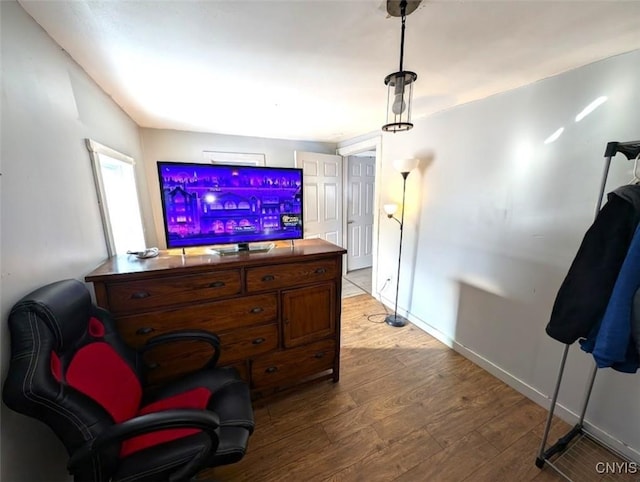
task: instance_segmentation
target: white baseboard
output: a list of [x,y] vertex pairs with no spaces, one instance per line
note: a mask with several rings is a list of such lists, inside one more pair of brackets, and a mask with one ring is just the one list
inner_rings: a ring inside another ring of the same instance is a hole
[[[404,310],[397,310],[402,313],[407,313],[406,318],[416,326],[462,355],[537,404],[548,410],[551,403],[551,395],[547,395],[518,378],[479,354],[441,332],[436,328]],[[640,463],[640,452],[624,443],[605,431],[589,422],[586,418],[583,424],[587,432],[591,434],[600,441],[630,460]],[[579,419],[579,415],[570,409],[557,402],[554,414],[571,425],[575,425]],[[393,308],[393,302],[381,296],[380,301],[388,307]],[[553,444],[557,440],[547,440],[547,446]],[[531,454],[532,458],[538,454]]]

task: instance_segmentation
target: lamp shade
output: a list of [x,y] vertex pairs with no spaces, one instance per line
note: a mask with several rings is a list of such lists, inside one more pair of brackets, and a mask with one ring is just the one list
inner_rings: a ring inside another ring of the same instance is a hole
[[390,204],[385,204],[383,205],[383,209],[387,215],[388,216],[390,217],[394,215],[398,208],[398,204],[388,203]]
[[419,160],[414,158],[408,159],[402,159],[393,161],[393,166],[398,172],[403,173],[408,173],[417,167]]
[[417,74],[409,71],[399,71],[388,75],[385,79],[385,84],[388,88],[387,109],[387,113],[386,122],[382,129],[388,132],[397,132],[409,130],[413,127],[411,120],[411,108],[413,84],[417,78]]

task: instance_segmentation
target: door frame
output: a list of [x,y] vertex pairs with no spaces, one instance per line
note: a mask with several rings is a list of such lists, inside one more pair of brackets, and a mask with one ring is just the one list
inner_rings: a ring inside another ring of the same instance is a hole
[[[375,149],[375,176],[373,202],[373,208],[374,216],[373,223],[372,256],[372,295],[377,298],[377,292],[375,285],[375,280],[377,280],[377,272],[379,225],[379,202],[380,182],[382,154],[382,136],[378,135],[362,141],[338,148],[335,152],[344,159],[351,155],[366,151]],[[348,175],[348,161],[343,162],[343,200],[342,204],[343,216],[343,244],[348,250],[347,223],[348,205],[347,200],[349,186],[346,182]],[[343,263],[343,275],[346,275],[347,263]]]

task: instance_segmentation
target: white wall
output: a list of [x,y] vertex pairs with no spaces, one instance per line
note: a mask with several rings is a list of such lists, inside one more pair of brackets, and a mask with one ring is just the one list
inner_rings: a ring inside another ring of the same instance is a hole
[[[137,159],[142,158],[138,127],[115,104],[14,1],[1,1],[0,5],[2,62],[1,223],[1,262],[2,282],[0,317],[1,357],[1,378],[5,378],[9,356],[7,317],[11,306],[22,296],[43,284],[66,278],[81,279],[107,256],[89,156],[83,139],[92,138]],[[11,411],[1,404],[1,481],[67,481],[66,463],[67,455],[62,445],[45,425]]]
[[155,238],[149,235],[147,241],[152,245],[164,248],[165,244],[156,161],[178,161],[203,162],[203,151],[254,153],[265,154],[266,166],[294,167],[294,151],[309,151],[330,154],[335,154],[336,144],[328,143],[274,139],[216,134],[145,128],[141,130],[147,179],[155,227]]
[[[406,225],[399,304],[415,320],[540,403],[552,392],[563,346],[544,333],[555,296],[587,228],[592,223],[603,165],[603,155],[606,142],[640,140],[640,50],[595,63],[503,94],[448,110],[415,122],[415,129],[405,133],[384,135],[382,146],[382,178],[390,180],[382,185],[380,204],[401,199],[401,176],[391,168],[392,159],[416,156],[422,159],[421,168],[408,177]],[[637,414],[640,391],[639,375],[625,375],[603,369],[598,376],[586,420],[633,448],[626,454],[640,459],[640,418]],[[579,412],[591,359],[573,346],[559,402],[571,411]],[[395,278],[399,226],[381,216],[380,248],[377,287],[388,277]],[[630,181],[632,164],[619,154],[614,160],[607,192]],[[578,124],[573,119],[584,107],[600,96],[607,96],[609,100]],[[543,141],[561,126],[566,129],[557,141],[546,145]],[[389,304],[395,294],[395,283],[382,294]]]

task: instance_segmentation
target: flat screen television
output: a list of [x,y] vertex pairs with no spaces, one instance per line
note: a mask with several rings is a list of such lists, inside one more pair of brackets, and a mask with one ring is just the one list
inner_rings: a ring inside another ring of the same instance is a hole
[[237,251],[270,249],[272,241],[299,239],[303,237],[303,175],[301,169],[290,168],[185,163],[161,161],[157,162],[167,248],[180,248],[213,245],[232,245],[220,254]]

